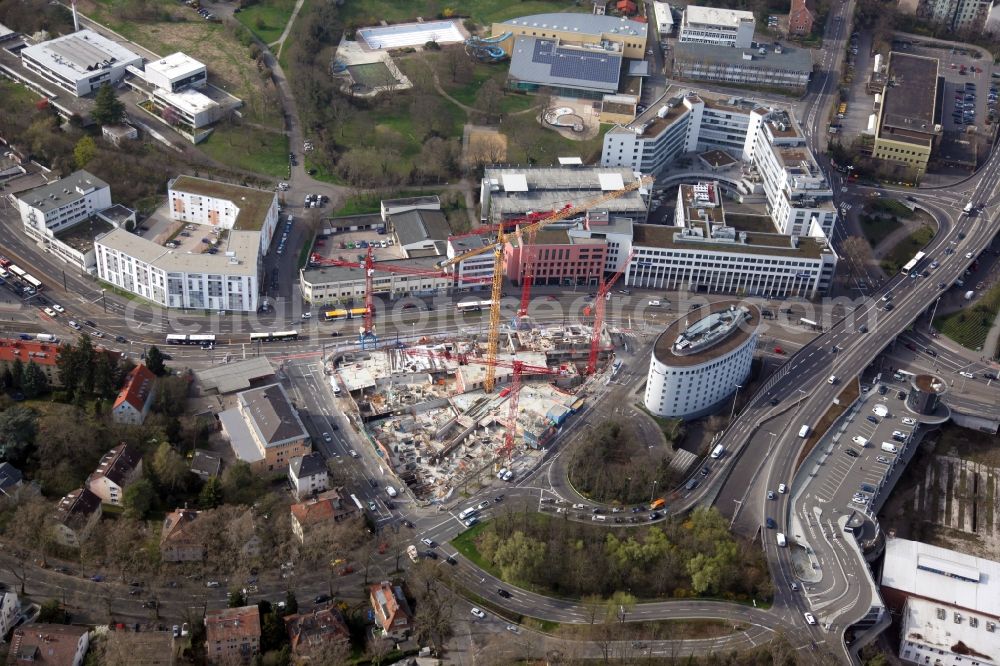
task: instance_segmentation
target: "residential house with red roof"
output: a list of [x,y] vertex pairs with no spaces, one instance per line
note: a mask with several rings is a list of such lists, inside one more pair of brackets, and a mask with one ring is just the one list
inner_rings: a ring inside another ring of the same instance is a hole
[[206,631],[206,657],[209,664],[229,664],[241,661],[247,664],[259,652],[261,632],[261,625],[258,605],[247,606],[206,611],[205,619]]
[[807,0],[791,0],[791,7],[789,15],[789,34],[799,36],[807,36],[811,34],[815,20],[815,13],[807,6]]
[[25,366],[33,361],[44,373],[51,387],[61,385],[57,366],[58,350],[58,344],[33,340],[28,341],[8,338],[0,338],[0,372],[6,369],[14,369],[17,359]]
[[393,585],[386,580],[370,587],[370,601],[377,624],[382,627],[383,637],[403,638],[411,630],[413,623],[413,617],[401,586]]
[[168,514],[165,518],[161,534],[160,549],[161,561],[166,562],[183,562],[200,561],[204,559],[206,549],[203,541],[191,526],[201,513],[198,511],[181,508]]
[[143,423],[151,407],[155,394],[155,375],[144,365],[138,365],[128,374],[124,385],[115,401],[112,411],[112,418],[116,423],[138,425]]
[[292,653],[299,657],[309,658],[314,650],[318,652],[325,646],[338,643],[349,644],[350,640],[349,630],[341,613],[334,606],[316,607],[310,612],[291,615],[284,618],[286,628],[289,634]]
[[11,637],[11,642],[6,661],[7,666],[82,666],[89,644],[89,632],[88,627],[56,624],[25,624],[15,629]]
[[292,530],[300,542],[304,543],[307,533],[312,526],[338,522],[351,516],[355,513],[356,507],[352,502],[345,500],[346,495],[343,488],[337,488],[325,492],[305,501],[291,505],[291,524]]
[[123,443],[113,448],[103,456],[95,472],[90,475],[86,482],[87,488],[107,504],[120,505],[122,501],[124,489],[140,477],[142,469],[142,459],[137,447],[128,445]]

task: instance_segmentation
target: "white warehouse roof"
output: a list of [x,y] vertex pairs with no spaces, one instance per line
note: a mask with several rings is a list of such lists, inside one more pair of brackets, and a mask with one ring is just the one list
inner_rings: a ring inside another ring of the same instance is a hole
[[686,23],[690,24],[713,25],[732,27],[738,27],[741,21],[754,21],[754,15],[751,11],[734,10],[710,7],[689,6],[685,9]]
[[177,52],[155,61],[145,64],[145,71],[157,73],[169,80],[174,80],[187,77],[205,69],[205,65],[181,52]]
[[996,617],[1000,617],[1000,563],[919,542],[897,538],[887,539],[881,586],[939,601]]
[[92,31],[85,29],[22,49],[22,55],[71,81],[90,78],[98,72],[116,65],[141,64],[141,58],[123,46]]

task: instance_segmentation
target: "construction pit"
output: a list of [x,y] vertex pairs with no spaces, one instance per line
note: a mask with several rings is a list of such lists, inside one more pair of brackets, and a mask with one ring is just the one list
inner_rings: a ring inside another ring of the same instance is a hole
[[[326,359],[325,371],[351,405],[363,427],[363,433],[419,501],[429,503],[447,502],[455,493],[490,481],[502,467],[511,472],[508,482],[524,476],[540,462],[546,448],[571,417],[583,406],[588,383],[584,381],[591,343],[591,329],[584,325],[522,328],[502,327],[494,375],[494,390],[488,394],[484,389],[488,366],[484,342],[474,336],[465,339],[429,340],[415,347],[390,347],[367,351],[341,351]],[[515,362],[522,364],[513,449],[505,450]],[[599,368],[606,366],[612,349],[609,337],[600,343]]]

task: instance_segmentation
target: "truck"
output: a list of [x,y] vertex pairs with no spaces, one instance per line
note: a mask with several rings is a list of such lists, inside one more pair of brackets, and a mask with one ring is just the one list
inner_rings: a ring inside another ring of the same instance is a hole
[[881,451],[888,453],[895,454],[898,452],[898,448],[894,444],[887,442],[883,442],[881,445]]
[[[974,291],[969,291],[965,292],[964,297],[964,299],[968,301],[973,299],[974,295]],[[37,336],[40,338],[41,340],[41,336]]]
[[800,428],[798,436],[801,438],[805,438],[809,435],[810,429],[809,425],[804,425]]
[[418,562],[418,552],[415,546],[411,544],[407,547],[406,551],[408,556],[412,562]]
[[35,336],[37,340],[43,342],[58,343],[59,341],[58,337],[52,334],[44,333],[40,333]]

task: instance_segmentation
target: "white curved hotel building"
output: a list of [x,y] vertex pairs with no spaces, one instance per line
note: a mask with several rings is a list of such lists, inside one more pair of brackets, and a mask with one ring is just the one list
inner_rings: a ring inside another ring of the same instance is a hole
[[[654,414],[666,418],[694,419],[714,411],[749,377],[761,316],[756,306],[735,301],[724,301],[703,307],[672,323],[659,337],[655,343],[648,373],[644,401],[645,407]],[[700,317],[692,323],[692,317]]]

